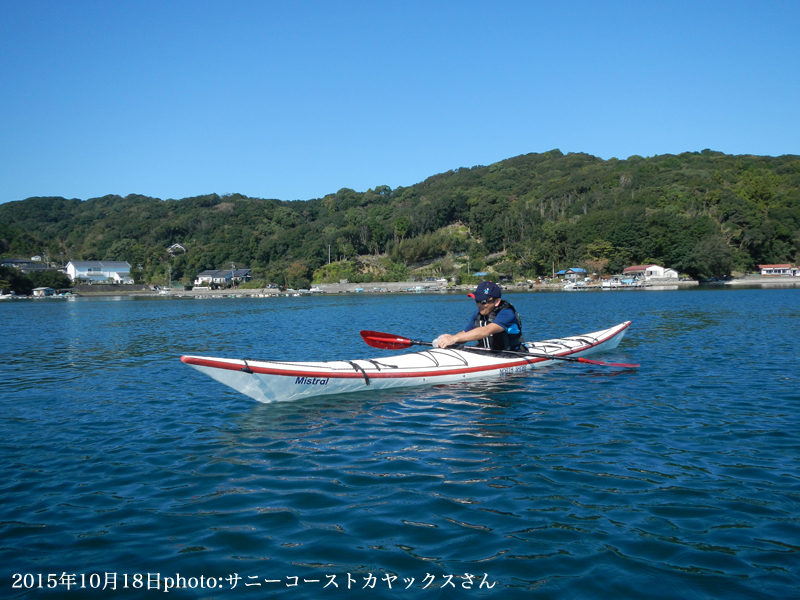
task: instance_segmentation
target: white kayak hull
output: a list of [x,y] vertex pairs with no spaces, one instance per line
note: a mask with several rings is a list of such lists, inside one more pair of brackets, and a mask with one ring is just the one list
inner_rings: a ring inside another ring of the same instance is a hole
[[[314,396],[413,386],[445,384],[522,372],[563,361],[539,357],[513,356],[462,350],[431,348],[423,351],[387,357],[349,361],[293,362],[267,360],[233,359],[193,356],[182,356],[181,361],[206,374],[221,383],[260,402],[290,401]],[[616,348],[632,322],[628,321],[608,329],[581,335],[526,344],[532,353],[566,357],[581,357]]]

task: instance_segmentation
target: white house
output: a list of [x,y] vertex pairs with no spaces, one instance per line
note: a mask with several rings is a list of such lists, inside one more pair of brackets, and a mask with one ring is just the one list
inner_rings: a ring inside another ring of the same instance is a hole
[[675,269],[662,267],[653,263],[648,265],[639,265],[627,267],[623,270],[623,275],[639,277],[647,281],[654,279],[679,279],[679,273]]
[[66,272],[72,281],[83,280],[95,283],[133,283],[133,279],[130,276],[130,266],[128,262],[124,261],[70,261],[67,265]]
[[208,286],[212,287],[219,286],[226,286],[233,283],[250,281],[251,277],[251,269],[238,269],[234,270],[207,270],[199,273],[194,281],[194,286],[199,287]]
[[36,298],[47,297],[52,296],[56,293],[55,289],[48,287],[39,287],[32,290],[33,297]]
[[759,265],[760,273],[763,276],[790,276],[795,274],[796,270],[792,268],[791,264],[766,264],[764,265]]

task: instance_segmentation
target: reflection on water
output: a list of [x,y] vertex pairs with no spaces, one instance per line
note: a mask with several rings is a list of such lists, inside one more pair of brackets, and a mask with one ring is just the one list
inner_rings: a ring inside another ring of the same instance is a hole
[[[524,316],[529,340],[596,330],[630,318],[635,323],[620,347],[604,358],[643,364],[637,372],[565,364],[528,374],[448,386],[331,396],[293,403],[262,405],[202,377],[177,360],[184,353],[230,356],[260,355],[305,360],[389,355],[362,345],[357,329],[385,330],[423,339],[461,328],[469,307],[460,295],[405,295],[204,301],[169,299],[6,304],[0,307],[7,330],[0,369],[0,461],[4,476],[0,489],[1,554],[9,582],[13,573],[161,572],[200,577],[259,576],[263,592],[316,599],[334,573],[345,592],[348,572],[359,584],[348,595],[435,597],[450,574],[459,593],[484,597],[619,597],[776,598],[797,595],[800,545],[798,451],[797,341],[800,323],[795,289],[617,294],[518,294],[511,299]],[[478,576],[471,592],[460,588],[465,572]],[[370,572],[378,578],[377,587],[361,590]],[[268,591],[265,579],[282,580],[281,586]],[[382,575],[398,577],[391,593]],[[285,586],[290,576],[301,577],[298,587]],[[496,587],[477,587],[484,574]]]

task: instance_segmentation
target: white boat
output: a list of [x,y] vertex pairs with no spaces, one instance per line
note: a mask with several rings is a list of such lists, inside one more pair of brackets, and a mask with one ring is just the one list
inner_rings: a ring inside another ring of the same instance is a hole
[[601,289],[605,290],[621,288],[623,284],[619,278],[613,277],[607,280],[602,280],[601,285]]
[[526,344],[528,351],[511,354],[463,347],[442,349],[432,348],[419,352],[369,359],[316,362],[296,362],[277,360],[233,359],[196,356],[182,356],[180,360],[221,383],[263,403],[294,400],[313,396],[412,386],[446,384],[481,378],[501,376],[546,366],[565,360],[588,362],[578,358],[617,347],[631,323],[627,321],[611,328],[587,334]]

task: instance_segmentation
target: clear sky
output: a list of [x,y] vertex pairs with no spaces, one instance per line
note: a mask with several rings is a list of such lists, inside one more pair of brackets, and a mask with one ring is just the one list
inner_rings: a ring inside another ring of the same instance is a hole
[[485,165],[517,155],[554,149],[620,158],[712,149],[731,154],[800,154],[800,1],[750,0],[522,1],[184,0],[0,0],[0,202],[52,195],[84,199],[110,194],[141,194],[167,199],[212,193],[292,200],[318,198],[347,186],[361,192],[378,185],[407,186],[453,168]]

